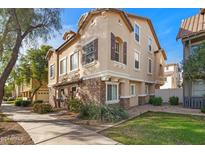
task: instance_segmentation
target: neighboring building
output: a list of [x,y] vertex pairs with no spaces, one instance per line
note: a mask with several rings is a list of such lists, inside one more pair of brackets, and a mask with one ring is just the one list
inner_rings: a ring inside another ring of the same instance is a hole
[[62,107],[65,105],[65,101],[72,96],[77,95],[82,101],[89,102],[93,102],[105,104],[119,104],[127,108],[133,106],[147,102],[150,95],[154,95],[155,88],[158,88],[164,84],[164,76],[163,72],[164,68],[164,61],[166,58],[166,54],[160,45],[151,22],[150,19],[143,17],[127,13],[118,9],[96,9],[81,16],[78,25],[78,29],[76,33],[72,31],[66,32],[63,38],[65,41],[60,47],[55,50],[50,50],[47,55],[49,66],[48,86],[49,88],[49,101],[53,106]]
[[[19,85],[16,85],[14,90],[13,95],[15,97],[23,97],[23,99],[29,99],[32,95],[32,90],[36,83],[34,80],[31,80],[30,83],[25,83],[18,86]],[[43,100],[44,102],[48,102],[48,90],[47,83],[45,83],[36,93],[33,98],[33,101],[38,100]]]
[[[205,41],[205,9],[200,9],[200,13],[186,19],[182,20],[182,21],[179,32],[178,31],[177,39],[181,39],[181,40],[183,44],[183,57],[185,64],[189,57],[194,51],[194,48],[198,48],[196,47],[203,41]],[[193,102],[193,99],[195,99],[194,102],[199,102],[196,100],[202,101],[197,97],[202,97],[205,93],[205,81],[203,80],[197,80],[193,81],[193,80],[183,78],[184,99],[184,103],[189,102]]]
[[164,69],[164,73],[165,81],[164,85],[160,87],[160,89],[164,89],[179,88],[181,87],[181,72],[178,64],[171,63],[173,64],[169,64],[165,65]]

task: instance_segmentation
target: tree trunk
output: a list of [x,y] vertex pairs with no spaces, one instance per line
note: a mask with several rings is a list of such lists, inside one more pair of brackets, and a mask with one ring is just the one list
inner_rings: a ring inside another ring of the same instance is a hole
[[14,48],[13,48],[11,57],[8,63],[1,76],[0,77],[0,106],[1,106],[4,94],[4,88],[6,81],[8,78],[14,66],[15,65],[18,58],[18,55],[22,40],[22,39],[21,35],[18,35],[16,41]]
[[41,88],[42,84],[40,82],[40,84],[33,92],[30,99],[31,99],[32,102],[33,100],[33,98],[37,91]]

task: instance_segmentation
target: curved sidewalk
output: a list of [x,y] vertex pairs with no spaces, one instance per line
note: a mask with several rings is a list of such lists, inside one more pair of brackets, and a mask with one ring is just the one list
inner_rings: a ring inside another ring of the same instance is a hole
[[8,115],[11,118],[19,123],[26,131],[31,137],[35,144],[53,144],[58,145],[56,144],[65,145],[71,144],[80,145],[100,145],[98,144],[109,145],[118,144],[118,142],[112,140],[93,131],[87,129],[81,126],[73,124],[68,121],[57,119],[51,116],[55,114],[56,113],[50,114],[37,114],[33,113],[28,110],[24,109],[25,108],[16,107],[12,105],[3,104],[2,109],[3,113]]

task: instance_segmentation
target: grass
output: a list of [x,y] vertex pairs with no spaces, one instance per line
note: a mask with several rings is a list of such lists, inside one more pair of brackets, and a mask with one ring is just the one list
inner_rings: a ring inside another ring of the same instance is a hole
[[136,118],[130,120],[117,126],[108,129],[102,132],[102,134],[119,142],[123,144],[127,144],[148,145],[172,145],[195,144],[193,145],[201,144],[199,145],[205,144],[205,117],[200,116],[196,116],[177,114],[157,112],[148,112],[143,114]]

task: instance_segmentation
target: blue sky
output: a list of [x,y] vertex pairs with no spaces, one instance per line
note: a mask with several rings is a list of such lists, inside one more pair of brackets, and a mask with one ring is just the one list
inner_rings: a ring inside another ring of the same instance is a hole
[[[147,17],[151,19],[153,24],[160,43],[162,48],[164,48],[167,54],[168,59],[166,63],[170,63],[172,62],[177,63],[181,62],[182,58],[182,45],[180,40],[176,41],[176,36],[178,32],[179,26],[181,22],[181,20],[190,16],[197,14],[199,11],[199,9],[160,9],[162,8],[156,9],[157,8],[149,9],[130,8],[128,9],[123,9],[124,11],[138,15],[146,16]],[[85,9],[78,8],[74,9],[63,9],[62,14],[62,22],[63,28],[60,34],[57,34],[55,39],[51,39],[48,43],[54,47],[55,48],[59,46],[63,43],[62,36],[64,32],[70,29],[74,30],[75,32],[77,29],[77,24],[79,19],[82,14],[90,10],[91,9]]]

